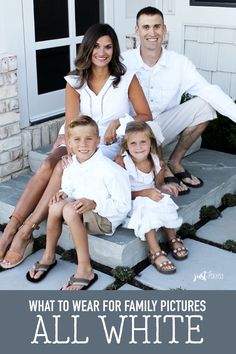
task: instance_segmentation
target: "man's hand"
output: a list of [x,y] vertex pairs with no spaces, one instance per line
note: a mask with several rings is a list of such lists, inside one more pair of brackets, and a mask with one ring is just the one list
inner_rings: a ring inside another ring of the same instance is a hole
[[62,191],[57,192],[52,198],[51,198],[49,202],[49,206],[58,202],[67,198],[68,196],[67,194]]
[[116,135],[116,131],[120,125],[119,119],[115,119],[117,120],[112,121],[108,127],[105,133],[104,138],[104,144],[106,145],[110,145],[117,141]]
[[75,209],[78,214],[82,214],[87,211],[92,210],[96,208],[96,204],[94,200],[91,200],[86,198],[82,198],[77,200],[73,203],[73,205]]

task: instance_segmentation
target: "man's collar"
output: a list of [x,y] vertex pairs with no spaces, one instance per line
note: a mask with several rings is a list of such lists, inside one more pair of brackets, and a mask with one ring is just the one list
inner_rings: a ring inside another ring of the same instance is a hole
[[[167,66],[167,62],[166,49],[162,47],[162,52],[160,57],[158,61],[153,67],[154,68],[156,64],[163,66]],[[143,67],[147,67],[148,66],[143,60],[141,56],[140,45],[136,48],[137,51],[138,63],[136,63]]]

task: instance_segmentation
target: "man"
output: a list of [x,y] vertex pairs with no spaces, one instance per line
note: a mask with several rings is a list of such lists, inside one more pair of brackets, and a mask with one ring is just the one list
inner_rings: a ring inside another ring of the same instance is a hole
[[[186,152],[198,138],[206,128],[209,121],[217,117],[215,110],[228,117],[236,123],[236,105],[219,87],[209,84],[197,71],[195,67],[187,57],[162,48],[162,44],[166,31],[166,27],[163,15],[161,11],[153,7],[146,7],[139,11],[136,18],[136,32],[140,39],[140,46],[136,49],[125,51],[122,55],[124,63],[129,70],[134,70],[140,82],[150,106],[153,116],[154,124],[159,125],[165,138],[163,145],[170,143],[179,135],[179,140],[169,159],[166,171],[166,183],[174,183],[180,195],[190,192],[188,187],[201,187],[204,181],[190,174],[182,165],[182,160]],[[183,93],[188,93],[196,97],[180,105],[180,101]]]

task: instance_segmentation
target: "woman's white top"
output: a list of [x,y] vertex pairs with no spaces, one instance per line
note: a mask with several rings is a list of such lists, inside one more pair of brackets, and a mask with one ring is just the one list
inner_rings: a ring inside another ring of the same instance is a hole
[[112,233],[114,232],[116,227],[122,223],[127,215],[131,207],[131,200],[130,185],[128,175],[126,171],[108,158],[103,155],[99,148],[94,155],[89,159],[81,164],[74,155],[72,158],[72,163],[64,169],[62,179],[61,190],[67,194],[69,198],[76,200],[82,198],[87,198],[96,201],[96,207],[93,211],[106,218],[112,223]]
[[[97,123],[99,128],[99,133],[101,137],[101,142],[100,147],[105,155],[113,159],[118,153],[120,145],[120,141],[119,136],[117,142],[111,145],[104,145],[103,137],[109,125],[113,120],[118,119],[120,120],[121,126],[126,126],[128,122],[133,121],[133,118],[129,114],[131,104],[128,95],[128,90],[134,75],[134,72],[127,72],[121,77],[121,81],[116,88],[113,85],[114,76],[110,76],[98,94],[95,94],[88,86],[87,82],[80,88],[78,88],[79,84],[79,76],[71,75],[66,76],[65,79],[71,87],[75,89],[79,94],[80,115],[87,115],[94,119]],[[59,134],[64,134],[64,124],[60,130]],[[125,131],[122,128],[120,130]]]
[[[132,208],[123,226],[134,230],[135,235],[145,242],[145,234],[151,230],[158,230],[160,227],[175,228],[179,227],[182,223],[182,218],[179,217],[177,213],[178,206],[173,201],[169,195],[163,193],[163,198],[159,201],[155,201],[148,197],[136,197],[132,203]],[[129,175],[132,191],[137,191],[151,188],[155,188],[155,181],[154,172],[145,173],[137,169],[132,159],[128,153],[124,153],[124,165]],[[152,155],[155,167],[155,174],[159,173],[161,169],[158,156]]]

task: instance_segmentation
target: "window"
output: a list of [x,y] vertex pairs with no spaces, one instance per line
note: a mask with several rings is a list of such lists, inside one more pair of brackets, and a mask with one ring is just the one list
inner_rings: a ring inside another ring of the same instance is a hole
[[226,0],[228,1],[218,0],[211,1],[207,0],[190,0],[190,6],[207,6],[224,7],[236,7],[236,0]]

